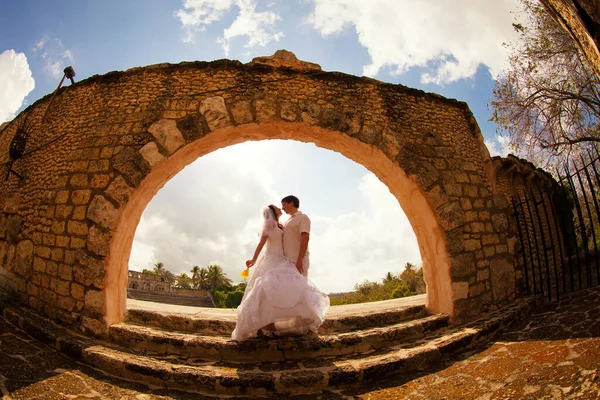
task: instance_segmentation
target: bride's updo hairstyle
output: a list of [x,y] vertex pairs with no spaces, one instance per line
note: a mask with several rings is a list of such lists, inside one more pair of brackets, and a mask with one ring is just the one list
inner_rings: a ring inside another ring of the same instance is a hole
[[278,219],[277,216],[276,210],[274,205],[272,204],[268,205],[268,207],[271,211],[274,217],[274,219],[277,223],[277,226],[280,228],[278,229],[282,229],[282,225],[280,224]]

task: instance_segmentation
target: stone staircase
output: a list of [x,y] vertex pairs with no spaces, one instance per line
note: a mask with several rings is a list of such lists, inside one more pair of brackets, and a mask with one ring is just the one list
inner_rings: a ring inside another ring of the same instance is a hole
[[307,394],[339,389],[423,369],[450,355],[469,348],[489,338],[504,326],[527,315],[533,302],[529,299],[522,299],[512,305],[467,325],[451,326],[447,315],[428,315],[423,305],[373,309],[369,312],[336,313],[334,307],[318,335],[307,335],[296,337],[255,338],[242,342],[230,342],[229,336],[235,324],[235,318],[164,314],[151,311],[129,310],[127,322],[110,326],[108,340],[100,341],[80,336],[49,323],[31,313],[22,310],[4,309],[6,319],[54,346],[76,359],[120,378],[152,385],[208,395],[246,396],[250,397]]

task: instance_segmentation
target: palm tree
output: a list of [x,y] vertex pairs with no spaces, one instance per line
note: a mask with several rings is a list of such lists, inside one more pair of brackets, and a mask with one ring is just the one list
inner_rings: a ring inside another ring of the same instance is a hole
[[190,289],[192,280],[186,273],[181,273],[176,279],[176,285],[178,288],[185,289]]
[[208,265],[208,272],[207,276],[209,284],[211,289],[221,289],[225,287],[231,286],[232,281],[224,273],[222,268],[218,265]]
[[161,273],[165,268],[164,263],[163,263],[159,261],[154,264],[154,271],[159,275],[161,275]]
[[192,274],[191,281],[192,279],[192,287],[195,289],[199,289],[199,275],[201,270],[199,266],[195,265],[190,271]]
[[392,282],[396,280],[396,278],[391,272],[387,272],[383,280],[384,285],[385,284],[389,282]]
[[209,289],[208,274],[208,273],[207,269],[203,267],[203,268],[200,269],[198,276],[198,285],[200,289],[204,289],[205,290]]

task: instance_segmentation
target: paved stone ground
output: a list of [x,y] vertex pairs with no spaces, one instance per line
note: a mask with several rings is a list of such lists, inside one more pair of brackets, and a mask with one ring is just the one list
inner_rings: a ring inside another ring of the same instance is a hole
[[[455,359],[419,374],[386,381],[384,387],[366,387],[346,390],[342,393],[326,393],[317,397],[325,400],[350,398],[367,399],[554,399],[600,399],[600,288],[581,292],[556,304],[550,304],[533,314],[531,320],[520,322],[488,345],[475,348]],[[140,400],[169,399],[209,399],[193,394],[155,389],[139,384],[120,381],[71,360],[54,350],[38,343],[0,318],[0,388],[3,400],[24,399],[132,399]]]

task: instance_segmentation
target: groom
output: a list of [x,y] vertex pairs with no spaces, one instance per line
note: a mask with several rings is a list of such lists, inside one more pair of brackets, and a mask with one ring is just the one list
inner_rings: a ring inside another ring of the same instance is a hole
[[309,218],[305,214],[298,210],[299,206],[299,200],[296,196],[290,195],[285,197],[281,200],[282,208],[290,217],[283,227],[283,243],[284,255],[288,257],[295,264],[297,269],[302,275],[307,276],[309,267],[309,256],[308,245],[310,234],[310,227],[311,223]]

